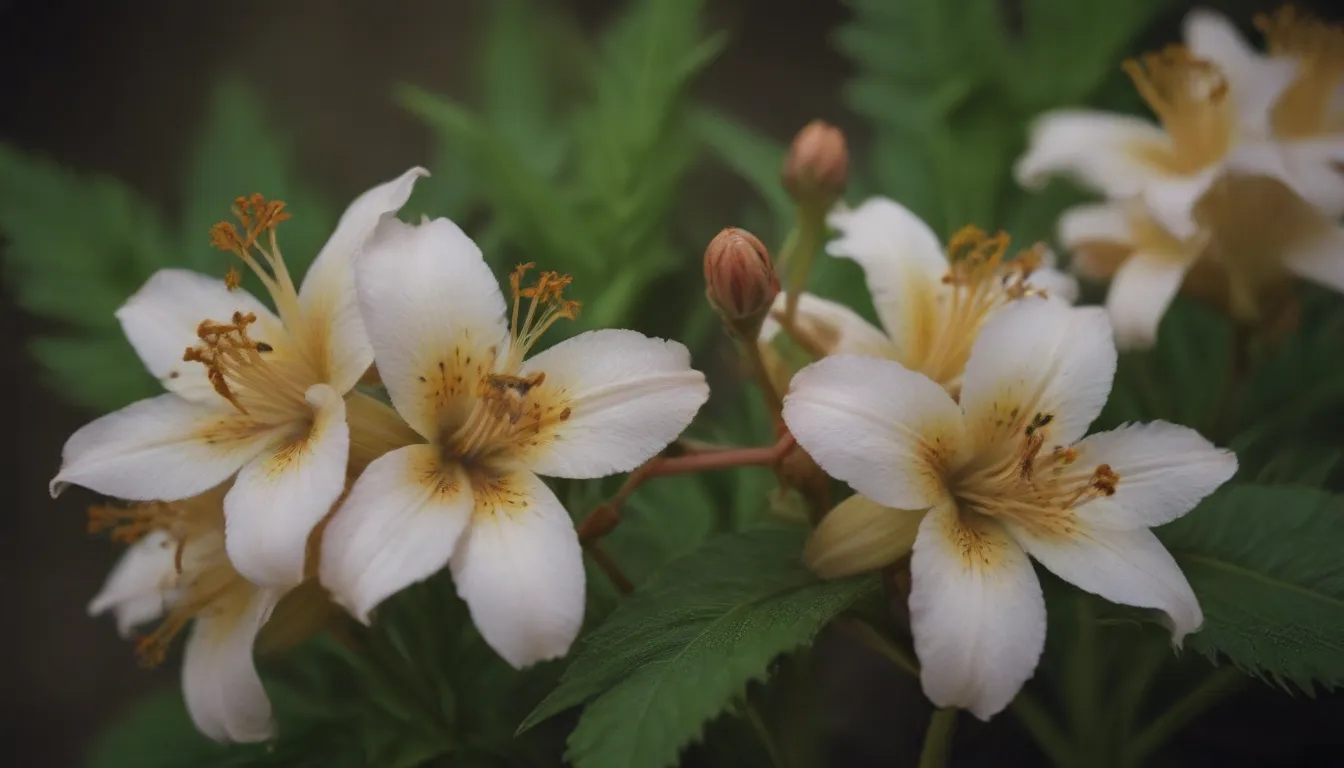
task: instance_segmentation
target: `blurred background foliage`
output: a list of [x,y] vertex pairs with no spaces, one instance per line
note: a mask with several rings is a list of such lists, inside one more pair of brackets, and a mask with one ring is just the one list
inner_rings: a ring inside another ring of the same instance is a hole
[[[155,392],[111,314],[155,269],[178,265],[222,275],[225,264],[205,236],[235,196],[256,191],[290,204],[281,244],[293,272],[301,274],[353,193],[416,163],[431,168],[405,213],[452,217],[475,237],[499,273],[523,260],[574,274],[580,329],[621,325],[686,341],[716,393],[692,437],[752,446],[771,440],[769,419],[747,388],[702,293],[699,253],[722,226],[746,226],[777,249],[793,223],[793,206],[777,180],[789,135],[819,115],[846,128],[854,154],[848,200],[885,193],[913,209],[944,237],[966,223],[1007,229],[1022,246],[1051,238],[1058,211],[1085,197],[1061,181],[1034,195],[1015,187],[1008,173],[1033,115],[1077,103],[1138,112],[1139,105],[1118,66],[1122,57],[1175,38],[1188,4],[1174,0],[852,0],[789,10],[767,1],[637,0],[565,3],[500,0],[435,10],[418,2],[371,8],[231,4],[206,35],[191,37],[192,13],[145,2],[136,14],[94,14],[68,31],[52,10],[18,4],[2,34],[36,44],[66,31],[64,81],[37,71],[9,103],[37,112],[0,144],[0,228],[11,323],[10,379],[20,383],[20,470],[5,544],[37,636],[5,654],[16,669],[7,722],[44,766],[83,759],[96,768],[175,766],[552,765],[565,747],[579,766],[667,764],[690,743],[689,765],[770,765],[776,751],[838,765],[905,764],[916,756],[928,710],[915,687],[847,638],[823,633],[817,655],[777,658],[813,639],[822,622],[761,639],[760,651],[712,681],[672,680],[660,710],[629,706],[632,660],[602,651],[612,637],[648,633],[637,653],[685,655],[687,646],[658,647],[656,631],[705,620],[714,631],[735,631],[723,616],[690,618],[678,612],[700,584],[732,579],[718,533],[739,537],[765,573],[732,600],[828,618],[849,604],[877,602],[871,581],[803,586],[780,533],[759,523],[793,507],[764,469],[655,481],[635,494],[606,546],[644,589],[612,614],[618,596],[599,572],[590,573],[589,636],[543,713],[597,698],[576,727],[572,709],[515,737],[515,729],[562,677],[560,661],[515,675],[479,641],[444,574],[400,595],[371,630],[318,639],[264,666],[283,737],[277,744],[223,749],[194,736],[169,673],[146,678],[164,688],[131,705],[132,653],[77,613],[109,561],[108,547],[77,541],[80,500],[38,501],[65,434],[83,419]],[[1125,356],[1102,426],[1161,417],[1194,426],[1239,451],[1243,479],[1269,487],[1224,492],[1161,534],[1186,568],[1211,618],[1183,657],[1172,658],[1160,627],[1054,582],[1048,651],[1026,706],[989,724],[964,723],[956,765],[1115,764],[1113,737],[1154,749],[1171,737],[1126,721],[1103,733],[1073,729],[1064,760],[1038,728],[1042,711],[1104,711],[1117,697],[1143,716],[1196,683],[1246,691],[1161,753],[1176,765],[1289,765],[1340,741],[1320,728],[1344,716],[1338,696],[1308,702],[1300,694],[1344,682],[1344,581],[1334,564],[1301,557],[1286,530],[1344,544],[1344,509],[1338,499],[1344,371],[1337,362],[1344,312],[1338,297],[1308,293],[1298,333],[1255,354],[1255,370],[1242,390],[1224,391],[1233,351],[1226,320],[1181,299],[1152,351]],[[874,315],[854,264],[819,258],[811,288]],[[558,491],[580,518],[620,481],[563,482]],[[1217,658],[1297,693],[1296,697],[1211,669]],[[1103,673],[1082,673],[1073,628],[1081,625]],[[79,46],[81,29],[107,58],[133,48],[118,73]],[[1265,3],[1210,2],[1245,25]],[[754,733],[767,724],[791,742],[764,749]],[[205,38],[239,58],[200,55],[190,44]],[[209,62],[231,61],[240,72],[219,77]],[[1202,575],[1232,567],[1242,582]],[[117,30],[158,21],[153,35]],[[91,743],[93,725],[117,722]],[[81,410],[60,409],[48,390]],[[72,77],[85,90],[60,94]],[[1282,629],[1307,614],[1315,624]],[[820,729],[803,726],[820,709]]]

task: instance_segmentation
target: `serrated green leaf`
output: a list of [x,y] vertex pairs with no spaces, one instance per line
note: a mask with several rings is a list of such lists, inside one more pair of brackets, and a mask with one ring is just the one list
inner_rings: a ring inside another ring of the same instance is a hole
[[877,585],[873,578],[821,582],[800,563],[804,529],[762,529],[719,537],[694,553],[669,563],[619,607],[603,625],[584,639],[559,687],[523,722],[524,730],[570,707],[592,698],[569,740],[568,757],[578,766],[673,765],[680,749],[697,737],[705,723],[744,691],[748,682],[766,677],[771,660],[808,643],[825,624]]
[[285,202],[292,217],[279,228],[279,243],[296,285],[334,228],[336,218],[331,207],[300,181],[293,165],[291,148],[269,124],[262,104],[254,92],[236,80],[225,80],[215,89],[206,126],[195,145],[191,167],[186,184],[180,248],[172,263],[212,274],[222,274],[227,265],[226,255],[210,246],[209,229],[215,222],[231,219],[231,207],[236,197],[257,193]]
[[1344,498],[1313,489],[1297,487],[1238,486],[1219,491],[1186,516],[1156,531],[1175,557],[1194,589],[1206,616],[1203,628],[1187,638],[1188,645],[1213,660],[1223,656],[1244,670],[1282,684],[1290,683],[1310,693],[1317,684],[1332,688],[1344,682],[1344,560],[1338,554],[1344,550]]

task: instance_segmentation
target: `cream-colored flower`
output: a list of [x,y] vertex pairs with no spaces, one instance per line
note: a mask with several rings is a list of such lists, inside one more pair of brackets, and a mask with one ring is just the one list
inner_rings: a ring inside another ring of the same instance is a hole
[[1073,267],[1082,276],[1111,281],[1106,303],[1120,348],[1145,348],[1155,343],[1160,322],[1179,288],[1246,323],[1268,323],[1290,303],[1293,276],[1298,276],[1344,293],[1344,229],[1327,219],[1281,183],[1268,177],[1231,174],[1221,177],[1195,207],[1196,230],[1185,239],[1177,238],[1155,221],[1138,201],[1083,205],[1065,212],[1059,223],[1060,243],[1073,253]]
[[292,586],[303,580],[308,536],[343,491],[350,445],[346,395],[362,401],[349,404],[351,416],[387,408],[351,390],[374,359],[356,304],[350,260],[380,219],[402,206],[423,170],[417,168],[362,195],[351,204],[299,288],[295,288],[276,243],[275,225],[288,216],[281,203],[269,203],[256,196],[237,201],[242,230],[223,222],[211,231],[215,244],[235,253],[258,276],[275,304],[277,314],[236,286],[236,272],[225,282],[177,269],[159,271],[116,313],[125,333],[147,368],[170,392],[138,402],[84,426],[65,443],[61,470],[51,483],[53,495],[70,483],[129,500],[176,500],[194,496],[237,476],[224,502],[228,553],[239,571],[259,585]]
[[797,440],[829,474],[850,484],[859,494],[832,510],[815,529],[803,555],[811,568],[824,577],[837,577],[885,566],[911,553],[911,622],[924,691],[937,706],[962,706],[985,720],[1005,707],[1033,672],[1043,648],[1046,624],[1045,603],[1028,555],[1067,581],[1115,602],[1162,611],[1177,643],[1202,624],[1201,608],[1177,564],[1148,529],[1180,517],[1235,473],[1236,459],[1185,427],[1156,421],[1082,437],[1108,397],[1117,361],[1107,317],[1099,308],[1074,309],[1055,302],[1026,299],[1000,311],[983,329],[967,362],[959,404],[933,381],[890,360],[848,355],[829,357],[797,373],[785,402],[784,419]]
[[[841,235],[827,246],[828,254],[856,261],[863,270],[882,328],[876,328],[848,307],[808,294],[801,294],[791,336],[810,347],[813,355],[864,354],[892,359],[939,382],[955,394],[970,348],[983,323],[998,309],[1025,296],[1042,294],[1072,303],[1078,290],[1073,278],[1053,269],[1053,255],[1043,249],[1029,250],[1015,259],[1007,260],[1008,240],[1005,234],[991,236],[969,227],[954,237],[945,250],[932,230],[912,212],[892,200],[878,197],[868,200],[855,209],[837,208],[827,221]],[[787,298],[781,295],[761,332],[761,341],[769,343],[780,331]]]
[[1224,68],[1203,33],[1203,15],[1192,16],[1191,48],[1178,45],[1125,62],[1126,71],[1162,126],[1127,115],[1077,109],[1060,110],[1042,115],[1031,128],[1028,149],[1014,170],[1023,186],[1038,186],[1053,174],[1066,174],[1114,199],[1141,198],[1164,228],[1183,240],[1193,235],[1196,227],[1192,213],[1197,202],[1224,173],[1258,174],[1276,178],[1314,205],[1327,204],[1320,191],[1300,178],[1300,169],[1290,167],[1271,129],[1271,109],[1291,82],[1295,71],[1290,61],[1274,61],[1254,70]]
[[[225,551],[224,488],[219,488],[189,499],[169,503],[153,502],[125,508],[97,507],[90,512],[91,529],[111,531],[114,539],[132,543],[88,608],[92,615],[112,611],[122,636],[129,636],[135,627],[160,619],[159,626],[138,641],[142,661],[151,666],[162,661],[170,642],[191,623],[183,663],[182,683],[188,710],[199,730],[217,741],[255,742],[274,736],[271,707],[253,661],[253,648],[262,629],[288,623],[283,632],[291,637],[309,635],[319,627],[312,619],[321,615],[322,593],[306,586],[293,591],[281,602],[285,589],[258,587],[237,573]],[[317,602],[319,611],[297,609],[297,601]]]
[[512,316],[477,246],[452,222],[442,218],[412,227],[391,218],[381,224],[356,266],[358,296],[382,380],[398,412],[424,441],[382,455],[361,474],[323,535],[320,576],[335,598],[363,622],[383,599],[450,564],[457,589],[487,643],[517,668],[564,654],[582,625],[585,585],[580,545],[568,513],[538,474],[569,478],[593,478],[633,469],[660,451],[687,426],[709,393],[702,375],[692,368],[684,346],[621,329],[583,333],[529,358],[529,350],[553,322],[573,315],[578,305],[562,296],[570,279],[548,271],[526,286],[527,264],[512,273]]

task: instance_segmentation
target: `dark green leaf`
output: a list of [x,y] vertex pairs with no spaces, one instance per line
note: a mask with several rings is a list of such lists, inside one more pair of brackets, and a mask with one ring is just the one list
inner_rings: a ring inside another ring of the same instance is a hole
[[719,537],[696,552],[669,563],[615,611],[607,621],[584,639],[559,687],[524,721],[524,730],[568,708],[592,699],[570,739],[568,756],[577,766],[637,765],[654,767],[674,764],[680,749],[697,738],[705,722],[729,706],[750,681],[766,677],[772,659],[809,643],[822,626],[877,585],[869,578],[826,582],[818,580],[800,563],[804,529],[760,529]]

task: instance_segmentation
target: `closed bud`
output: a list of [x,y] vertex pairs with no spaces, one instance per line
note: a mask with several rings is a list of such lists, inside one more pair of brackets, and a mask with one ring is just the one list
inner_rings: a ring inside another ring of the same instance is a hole
[[814,120],[797,133],[785,159],[782,171],[783,185],[798,204],[828,208],[842,195],[847,181],[849,158],[844,134],[837,128],[821,120]]
[[780,289],[778,280],[770,254],[760,240],[747,231],[736,228],[728,228],[721,231],[707,247],[704,258],[704,270],[707,297],[714,307],[735,330],[744,331],[753,323],[758,326],[770,309]]

